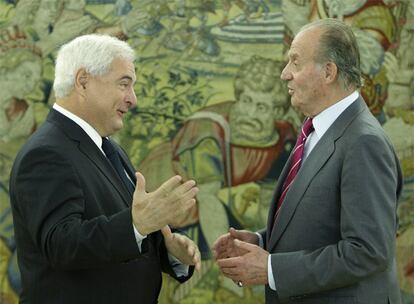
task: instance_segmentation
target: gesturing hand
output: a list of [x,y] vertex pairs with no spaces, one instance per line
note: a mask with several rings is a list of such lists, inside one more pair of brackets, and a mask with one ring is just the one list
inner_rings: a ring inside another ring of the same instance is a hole
[[132,213],[133,223],[137,230],[143,235],[147,235],[152,232],[156,231],[169,224],[174,226],[175,220],[179,218],[191,208],[195,203],[195,197],[198,191],[193,180],[188,181],[181,185],[181,176],[174,176],[162,184],[158,189],[153,192],[147,193],[145,190],[145,179],[142,174],[136,173],[137,182],[135,191],[133,195]]
[[239,252],[244,252],[244,255],[228,258],[218,259],[217,263],[220,269],[225,276],[231,279],[235,282],[241,282],[244,286],[253,285],[263,285],[268,283],[267,265],[269,253],[260,247],[259,246],[237,240],[234,240],[234,245]]
[[201,267],[201,255],[199,250],[196,244],[192,240],[185,236],[176,233],[172,233],[170,227],[167,225],[161,229],[162,234],[163,234],[166,247],[169,253],[175,257],[182,263],[188,265],[195,265],[195,270],[199,271]]
[[239,247],[235,245],[234,240],[238,239],[239,240],[252,244],[257,245],[259,241],[258,237],[255,233],[245,230],[237,230],[233,228],[229,228],[229,233],[223,235],[217,239],[213,245],[212,251],[214,256],[216,260],[226,258],[239,256],[244,255],[246,251]]

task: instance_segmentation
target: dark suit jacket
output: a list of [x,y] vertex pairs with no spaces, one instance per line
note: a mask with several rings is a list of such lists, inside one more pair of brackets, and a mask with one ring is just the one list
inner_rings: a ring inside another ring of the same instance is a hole
[[[143,253],[139,252],[133,231],[131,209],[132,196],[119,178],[108,160],[85,132],[76,123],[52,109],[46,121],[29,139],[17,156],[11,173],[10,190],[18,258],[22,282],[21,303],[60,303],[156,303],[161,285],[161,270],[175,276],[169,264],[162,235],[159,231],[151,234],[143,242]],[[135,182],[134,170],[124,152],[120,150],[122,160],[131,179]]]
[[[382,128],[369,111],[361,97],[342,113],[319,141],[301,167],[285,198],[279,214],[271,230],[271,222],[273,218],[275,203],[270,209],[267,230],[263,232],[267,250],[271,253],[271,261],[277,292],[266,286],[266,303],[297,303],[320,304],[329,303],[342,304],[347,303],[372,304],[401,303],[395,265],[395,240],[397,228],[397,200],[401,190],[402,181],[399,163],[392,147]],[[273,197],[274,203],[280,195],[283,181],[287,174],[288,161],[282,173]]]

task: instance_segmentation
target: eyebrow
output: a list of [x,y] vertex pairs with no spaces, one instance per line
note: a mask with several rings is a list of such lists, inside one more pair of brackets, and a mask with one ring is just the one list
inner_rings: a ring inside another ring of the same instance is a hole
[[291,59],[297,59],[299,55],[298,54],[297,52],[288,52],[288,57]]
[[128,80],[132,82],[134,82],[133,78],[131,76],[125,75],[126,76],[121,76],[123,77],[119,78],[119,81]]

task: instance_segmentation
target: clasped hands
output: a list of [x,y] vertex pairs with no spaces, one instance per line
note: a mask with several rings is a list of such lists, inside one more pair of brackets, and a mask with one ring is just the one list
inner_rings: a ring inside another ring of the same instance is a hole
[[259,242],[258,236],[252,232],[244,230],[236,230],[231,227],[228,233],[219,237],[213,245],[213,254],[220,269],[225,276],[233,280],[238,286],[263,285],[268,284],[268,274],[267,266],[269,253],[265,250],[258,246]]
[[199,270],[201,265],[201,259],[199,250],[196,244],[186,236],[171,232],[170,226],[174,227],[182,219],[195,204],[195,197],[198,191],[193,180],[181,183],[182,179],[180,176],[174,176],[162,184],[159,188],[152,192],[147,193],[145,189],[145,179],[143,175],[137,172],[136,175],[137,180],[135,191],[133,195],[132,212],[133,223],[140,234],[147,235],[156,231],[161,230],[167,250],[171,254],[184,264],[189,265],[195,265],[196,270]]

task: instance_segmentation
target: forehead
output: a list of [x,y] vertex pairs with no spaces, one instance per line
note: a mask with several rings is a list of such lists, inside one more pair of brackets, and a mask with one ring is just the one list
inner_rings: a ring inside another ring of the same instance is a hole
[[45,9],[47,11],[54,9],[56,9],[62,1],[50,0],[42,0],[40,3],[40,7],[41,9]]
[[290,57],[312,58],[316,50],[319,43],[319,39],[322,31],[318,28],[311,28],[302,31],[297,34],[292,42],[288,55]]
[[135,69],[134,63],[126,59],[117,57],[112,61],[111,67],[108,73],[108,75],[110,75],[117,78],[129,77],[134,81],[136,80]]
[[241,97],[250,97],[253,102],[254,103],[258,103],[273,104],[275,98],[275,94],[272,92],[263,92],[251,90],[247,85],[241,95]]

